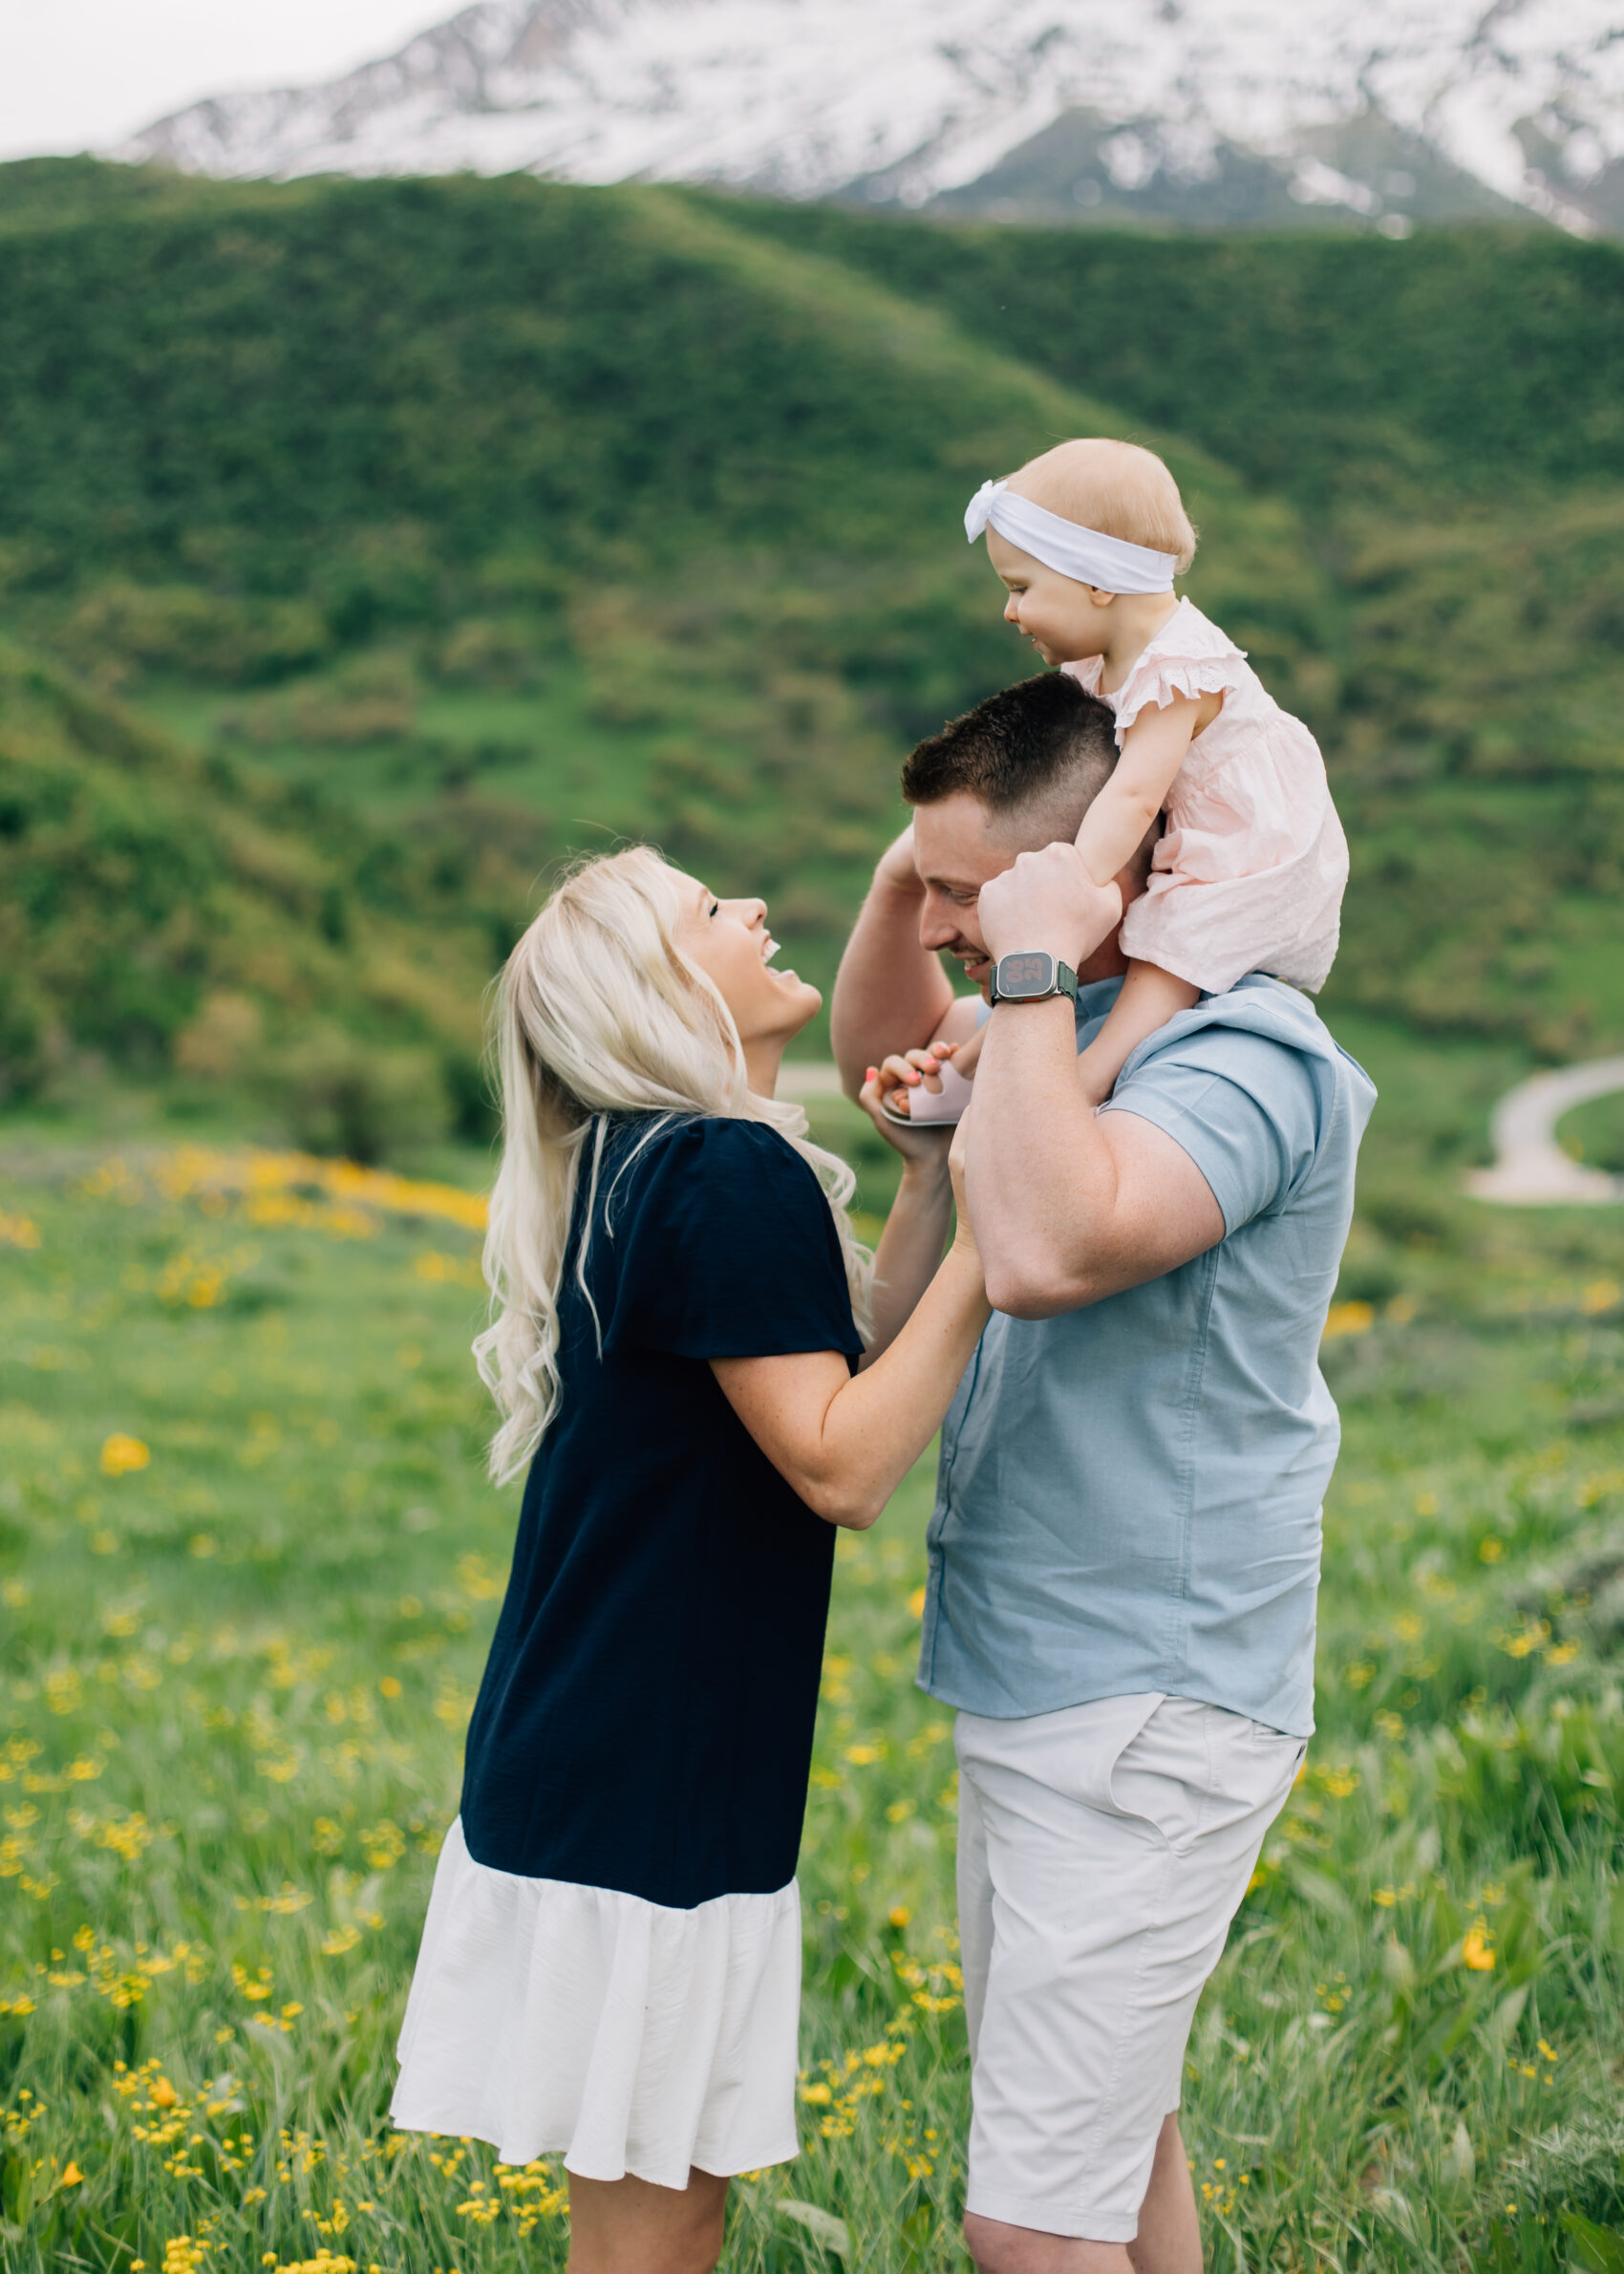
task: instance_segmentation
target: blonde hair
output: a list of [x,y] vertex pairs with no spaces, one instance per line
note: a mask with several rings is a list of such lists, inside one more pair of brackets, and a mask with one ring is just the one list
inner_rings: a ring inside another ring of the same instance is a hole
[[1176,557],[1176,572],[1182,574],[1191,566],[1198,543],[1197,531],[1186,512],[1174,476],[1157,454],[1135,444],[1100,438],[1066,440],[1029,461],[1008,480],[1011,491],[1079,526]]
[[572,1266],[590,1307],[585,1266],[610,1115],[652,1116],[620,1172],[650,1139],[675,1119],[720,1116],[769,1124],[814,1169],[829,1203],[859,1327],[867,1332],[872,1258],[853,1234],[847,1212],[855,1182],[849,1166],[810,1141],[803,1110],[750,1092],[738,1030],[719,990],[677,944],[684,908],[673,870],[650,847],[638,847],[584,861],[556,887],[507,959],[496,985],[491,1042],[502,1092],[502,1152],[491,1200],[483,1260],[492,1321],[472,1345],[479,1369],[502,1417],[488,1448],[490,1473],[502,1484],[527,1464],[559,1409],[559,1300],[583,1167],[589,1179],[584,1233]]

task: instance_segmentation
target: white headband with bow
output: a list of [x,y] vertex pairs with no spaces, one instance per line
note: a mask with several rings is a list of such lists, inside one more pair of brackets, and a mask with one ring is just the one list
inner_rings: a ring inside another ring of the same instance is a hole
[[1075,524],[1012,492],[1004,481],[983,483],[965,512],[966,538],[973,544],[990,525],[1019,549],[1069,578],[1115,594],[1163,593],[1172,590],[1178,556],[1144,547]]

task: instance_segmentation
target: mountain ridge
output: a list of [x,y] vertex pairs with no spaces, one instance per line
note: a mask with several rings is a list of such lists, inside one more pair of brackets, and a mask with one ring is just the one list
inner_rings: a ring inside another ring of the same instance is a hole
[[877,12],[864,0],[480,0],[389,55],[322,86],[219,96],[154,122],[114,154],[226,177],[526,171],[585,182],[664,180],[1005,218],[1137,219],[1189,226],[1265,225],[1303,218],[1405,232],[1417,221],[1522,215],[1582,233],[1624,231],[1624,48],[1605,0],[1378,0],[1353,17],[1335,0],[898,0]]

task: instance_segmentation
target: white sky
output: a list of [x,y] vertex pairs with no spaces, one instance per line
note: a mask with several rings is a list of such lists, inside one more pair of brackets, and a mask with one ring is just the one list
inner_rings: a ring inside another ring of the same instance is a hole
[[168,112],[203,96],[246,87],[293,85],[325,78],[399,48],[408,36],[459,11],[456,0],[0,0],[0,159],[104,147]]

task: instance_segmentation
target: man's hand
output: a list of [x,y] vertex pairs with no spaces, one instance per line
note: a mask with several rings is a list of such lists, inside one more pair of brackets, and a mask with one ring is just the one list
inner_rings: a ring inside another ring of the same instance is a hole
[[1042,950],[1079,969],[1122,920],[1122,894],[1116,883],[1096,886],[1074,845],[1061,842],[1036,851],[1022,852],[1011,868],[981,885],[977,909],[980,933],[994,960],[1007,954]]
[[927,891],[915,864],[914,839],[911,825],[885,851],[842,959],[831,1001],[831,1042],[844,1090],[855,1099],[863,1086],[867,1065],[878,1064],[897,1042],[923,1046],[938,1034],[952,1006],[952,989],[936,955],[923,946],[920,934]]
[[914,833],[911,822],[887,849],[876,868],[874,883],[889,890],[902,891],[915,899],[923,897],[924,886],[915,865]]

